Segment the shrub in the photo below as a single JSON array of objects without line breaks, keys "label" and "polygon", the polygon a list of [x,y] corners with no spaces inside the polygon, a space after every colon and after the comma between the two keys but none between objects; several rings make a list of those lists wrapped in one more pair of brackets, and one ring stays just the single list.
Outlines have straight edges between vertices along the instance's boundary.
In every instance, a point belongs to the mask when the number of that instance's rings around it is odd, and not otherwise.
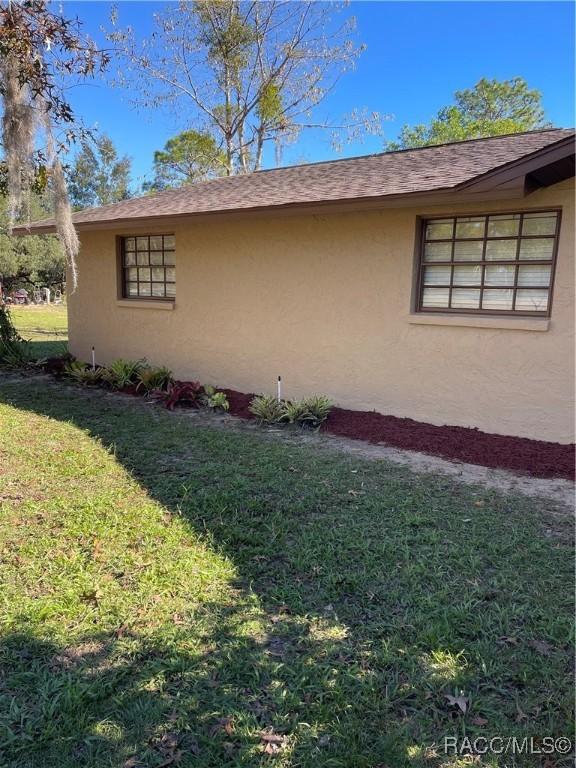
[{"label": "shrub", "polygon": [[287,402],[283,404],[283,419],[291,424],[297,424],[303,427],[318,428],[327,418],[332,407],[332,402],[325,395],[315,395],[313,396],[296,401]]},{"label": "shrub", "polygon": [[227,398],[224,392],[215,392],[208,396],[206,402],[209,408],[216,410],[229,411],[230,406]]},{"label": "shrub", "polygon": [[255,416],[258,421],[262,423],[271,424],[280,422],[284,414],[284,406],[282,402],[278,401],[276,397],[262,394],[254,397],[249,406],[250,413]]},{"label": "shrub", "polygon": [[65,375],[67,366],[75,360],[74,356],[69,353],[64,353],[66,354],[50,357],[39,361],[38,364],[46,373],[56,376],[60,376]]},{"label": "shrub", "polygon": [[79,361],[72,361],[65,366],[64,373],[67,377],[80,384],[87,385],[94,385],[100,383],[102,380],[105,370],[101,368],[92,369],[92,367]]},{"label": "shrub", "polygon": [[112,388],[120,390],[137,386],[140,372],[146,367],[145,360],[132,361],[132,360],[117,359],[103,372],[102,377]]},{"label": "shrub", "polygon": [[155,389],[151,394],[153,398],[163,402],[168,410],[173,410],[177,405],[181,406],[198,407],[201,403],[202,385],[196,381],[187,382],[179,381],[172,381],[168,386],[166,390]]},{"label": "shrub", "polygon": [[137,391],[143,391],[147,394],[155,390],[165,391],[168,387],[172,380],[172,372],[166,367],[154,367],[148,366],[142,368],[137,374]]},{"label": "shrub", "polygon": [[32,359],[30,348],[30,342],[24,340],[17,331],[13,324],[9,309],[6,305],[0,305],[0,364],[11,368],[26,367],[31,363]]}]

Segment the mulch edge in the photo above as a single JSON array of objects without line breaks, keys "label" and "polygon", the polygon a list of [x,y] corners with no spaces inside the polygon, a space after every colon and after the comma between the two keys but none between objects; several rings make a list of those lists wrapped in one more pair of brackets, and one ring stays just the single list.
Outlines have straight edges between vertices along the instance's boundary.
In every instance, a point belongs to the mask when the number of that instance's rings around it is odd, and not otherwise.
[{"label": "mulch edge", "polygon": [[[565,479],[574,481],[576,477],[575,466],[575,444],[563,444],[484,432],[476,428],[445,425],[440,426],[405,418],[382,414],[375,411],[358,411],[334,407],[320,431],[337,436],[436,456],[452,461],[510,471],[532,477]],[[231,415],[244,419],[254,419],[248,408],[250,400],[255,396],[230,389],[222,389],[229,401]]]}]

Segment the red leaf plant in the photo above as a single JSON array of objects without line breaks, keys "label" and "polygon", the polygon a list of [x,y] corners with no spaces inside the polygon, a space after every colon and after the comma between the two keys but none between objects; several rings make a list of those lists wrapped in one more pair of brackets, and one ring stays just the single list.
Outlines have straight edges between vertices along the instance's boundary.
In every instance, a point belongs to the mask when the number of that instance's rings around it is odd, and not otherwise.
[{"label": "red leaf plant", "polygon": [[167,409],[172,410],[177,406],[199,407],[203,388],[199,381],[173,381],[169,385],[166,391],[162,390],[155,390],[151,395],[153,398],[163,402]]}]

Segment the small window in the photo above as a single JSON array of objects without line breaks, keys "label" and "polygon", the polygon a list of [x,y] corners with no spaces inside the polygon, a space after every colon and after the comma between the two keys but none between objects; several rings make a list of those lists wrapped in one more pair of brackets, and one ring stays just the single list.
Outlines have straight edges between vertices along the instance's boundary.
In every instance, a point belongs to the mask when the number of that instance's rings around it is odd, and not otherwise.
[{"label": "small window", "polygon": [[530,212],[452,217],[424,220],[422,227],[422,244],[420,253],[417,310],[423,312],[547,315],[550,311],[552,286],[561,214],[557,211]]},{"label": "small window", "polygon": [[168,299],[172,301],[175,297],[175,240],[173,235],[152,235],[145,236],[121,237],[120,242],[122,278],[122,298]]}]

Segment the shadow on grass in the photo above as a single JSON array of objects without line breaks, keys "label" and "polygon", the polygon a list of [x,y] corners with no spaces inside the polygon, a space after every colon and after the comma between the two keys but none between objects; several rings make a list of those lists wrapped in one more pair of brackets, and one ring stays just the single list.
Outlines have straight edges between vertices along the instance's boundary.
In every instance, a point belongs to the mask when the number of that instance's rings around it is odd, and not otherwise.
[{"label": "shadow on grass", "polygon": [[[12,699],[11,730],[3,741],[11,766],[241,766],[268,765],[262,731],[271,728],[287,737],[275,759],[278,765],[369,768],[444,765],[439,748],[445,735],[567,735],[571,695],[567,638],[571,621],[571,599],[564,590],[572,571],[567,550],[543,539],[539,519],[527,503],[492,495],[482,496],[443,479],[415,478],[401,469],[277,443],[259,436],[192,427],[189,419],[116,397],[32,384],[28,387],[4,385],[3,400],[23,409],[69,422],[102,441],[149,495],[211,541],[214,549],[233,561],[238,575],[235,605],[204,604],[209,631],[200,643],[178,624],[159,642],[133,635],[92,633],[69,649],[52,646],[21,626],[3,645],[5,703]],[[254,605],[264,618],[265,630],[250,630]],[[445,697],[462,694],[467,699],[466,715]],[[539,765],[538,758],[525,758],[524,766]]]},{"label": "shadow on grass", "polygon": [[28,342],[30,352],[33,358],[37,360],[41,360],[46,358],[64,355],[68,349],[67,340],[65,337],[64,339],[40,340],[35,339]]}]

